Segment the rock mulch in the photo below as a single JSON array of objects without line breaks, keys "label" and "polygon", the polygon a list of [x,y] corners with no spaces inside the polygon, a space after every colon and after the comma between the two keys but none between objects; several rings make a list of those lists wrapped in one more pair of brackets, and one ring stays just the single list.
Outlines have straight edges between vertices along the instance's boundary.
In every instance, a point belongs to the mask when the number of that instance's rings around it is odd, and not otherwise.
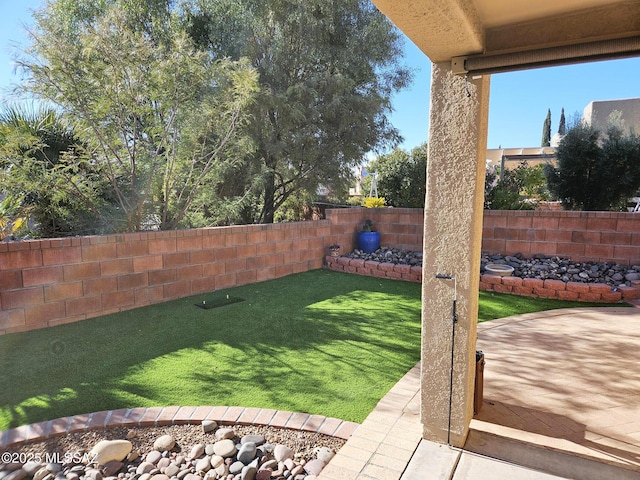
[{"label": "rock mulch", "polygon": [[632,266],[622,265],[610,262],[575,262],[568,258],[562,258],[555,256],[535,255],[531,258],[524,258],[520,253],[513,256],[495,255],[483,255],[481,265],[482,271],[488,263],[495,263],[508,265],[514,268],[513,276],[524,278],[531,278],[557,280],[565,282],[596,283],[606,284],[613,288],[624,285],[631,286],[633,282],[640,280],[640,266]]},{"label": "rock mulch", "polygon": [[372,253],[366,253],[358,249],[344,255],[345,257],[363,260],[400,264],[405,264],[413,266],[421,266],[423,257],[422,252],[418,252],[400,249],[382,247]]},{"label": "rock mulch", "polygon": [[[527,258],[520,254],[510,256],[497,254],[493,255],[483,254],[481,260],[480,273],[484,273],[486,264],[493,263],[509,265],[514,268],[513,276],[521,278],[529,278],[557,280],[565,282],[596,283],[602,283],[614,288],[624,285],[631,286],[633,282],[640,281],[640,266],[635,265],[631,266],[618,264],[610,262],[575,262],[568,258],[563,258],[555,256],[537,255]],[[343,256],[350,258],[415,266],[422,266],[422,253],[392,248],[382,247],[373,253],[368,254],[357,249]]]},{"label": "rock mulch", "polygon": [[345,440],[316,433],[287,429],[240,425],[218,427],[216,421],[206,420],[200,425],[176,425],[164,427],[120,427],[86,431],[10,447],[0,454],[0,480],[261,480],[314,480],[326,464],[344,444]]}]

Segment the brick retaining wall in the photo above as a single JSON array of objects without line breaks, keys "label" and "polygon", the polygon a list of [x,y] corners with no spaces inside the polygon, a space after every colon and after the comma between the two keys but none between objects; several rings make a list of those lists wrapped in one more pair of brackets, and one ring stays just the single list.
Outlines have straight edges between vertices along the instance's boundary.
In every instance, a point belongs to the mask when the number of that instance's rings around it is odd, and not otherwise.
[{"label": "brick retaining wall", "polygon": [[[618,287],[614,290],[606,284],[596,283],[564,282],[557,280],[545,280],[482,274],[480,278],[480,290],[534,297],[591,302],[614,303],[627,300],[640,299],[640,282],[628,287],[624,286]],[[328,269],[361,275],[404,280],[414,282],[422,282],[422,276],[421,267],[352,259],[347,257],[338,257],[326,256],[325,265]]]},{"label": "brick retaining wall", "polygon": [[377,262],[338,256],[339,257],[327,256],[325,259],[325,267],[331,270],[376,277],[403,280],[420,283],[422,280],[422,268],[418,266],[403,265],[399,264]]}]

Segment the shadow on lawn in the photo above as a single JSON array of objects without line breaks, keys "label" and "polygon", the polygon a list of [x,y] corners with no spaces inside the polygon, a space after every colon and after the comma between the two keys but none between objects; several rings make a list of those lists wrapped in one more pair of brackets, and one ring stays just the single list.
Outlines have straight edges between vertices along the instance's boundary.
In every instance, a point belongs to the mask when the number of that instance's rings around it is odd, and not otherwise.
[{"label": "shadow on lawn", "polygon": [[307,412],[360,421],[397,380],[418,361],[420,348],[420,285],[316,270],[267,282],[229,289],[229,293],[245,298],[245,302],[210,310],[197,309],[194,304],[207,298],[206,294],[48,329],[0,337],[0,430],[61,416],[126,407],[189,404],[250,406]]}]

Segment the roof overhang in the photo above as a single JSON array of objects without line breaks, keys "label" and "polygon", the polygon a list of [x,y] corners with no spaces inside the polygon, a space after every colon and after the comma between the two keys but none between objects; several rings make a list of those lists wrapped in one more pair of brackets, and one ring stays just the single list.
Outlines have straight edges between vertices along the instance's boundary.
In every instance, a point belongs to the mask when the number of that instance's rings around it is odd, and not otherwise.
[{"label": "roof overhang", "polygon": [[374,4],[434,62],[452,62],[453,71],[460,74],[488,73],[633,56],[640,56],[640,3],[636,0],[379,0],[373,0]]}]

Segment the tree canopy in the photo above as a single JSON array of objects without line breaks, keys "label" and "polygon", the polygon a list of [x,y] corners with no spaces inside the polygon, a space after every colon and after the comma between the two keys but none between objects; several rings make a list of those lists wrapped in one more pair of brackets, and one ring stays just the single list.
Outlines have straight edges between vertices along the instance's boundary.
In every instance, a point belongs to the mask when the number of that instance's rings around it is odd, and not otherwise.
[{"label": "tree canopy", "polygon": [[558,134],[562,136],[566,135],[566,122],[564,108],[562,108],[559,123]]},{"label": "tree canopy", "polygon": [[581,121],[567,131],[556,152],[558,167],[548,165],[545,170],[550,191],[562,202],[564,209],[593,211],[624,210],[628,199],[636,195],[640,187],[640,138],[632,133],[625,135],[620,127],[611,124],[604,138],[599,131]]},{"label": "tree canopy", "polygon": [[485,182],[484,208],[495,210],[534,210],[539,202],[549,200],[550,196],[546,184],[546,179],[543,172],[544,167],[541,163],[530,167],[526,161],[522,161],[515,169],[499,172],[495,165],[486,169]]},{"label": "tree canopy", "polygon": [[424,208],[426,188],[427,142],[409,151],[397,148],[387,154],[377,157],[369,166],[370,172],[378,172],[377,183],[379,197],[385,198],[388,206],[412,208]]},{"label": "tree canopy", "polygon": [[[346,190],[354,168],[367,152],[396,145],[401,137],[388,121],[393,93],[409,84],[411,73],[400,65],[403,43],[398,30],[367,0],[276,0],[268,2],[248,0],[52,0],[35,12],[35,28],[29,32],[31,44],[17,60],[27,77],[22,90],[51,105],[70,126],[81,147],[58,152],[65,162],[48,163],[49,186],[57,182],[86,194],[83,203],[95,212],[105,231],[132,231],[151,226],[164,229],[226,223],[273,222],[277,211],[291,198],[307,198],[321,185],[335,191]],[[63,176],[69,167],[79,171],[82,164],[93,176]],[[15,149],[10,160],[16,165],[24,161]]]},{"label": "tree canopy", "polygon": [[260,93],[252,109],[251,135],[256,147],[251,159],[264,176],[257,194],[254,221],[273,222],[275,212],[297,191],[315,192],[320,184],[333,190],[345,189],[352,176],[352,167],[359,165],[368,151],[395,145],[401,139],[386,117],[391,112],[391,94],[409,84],[411,74],[399,64],[402,54],[402,41],[398,30],[367,0],[277,0],[266,2],[251,0],[204,0],[186,3],[184,17],[190,34],[200,46],[215,54],[227,55],[235,59],[246,57],[259,74]]},{"label": "tree canopy", "polygon": [[[257,76],[247,62],[216,58],[197,49],[188,35],[172,27],[162,2],[131,2],[123,0],[96,2],[54,0],[35,13],[36,27],[30,32],[32,43],[18,63],[29,76],[23,88],[37,98],[49,102],[70,121],[84,148],[78,155],[66,155],[64,164],[51,166],[51,175],[59,174],[71,164],[88,165],[110,187],[113,209],[105,209],[90,196],[85,200],[96,203],[95,208],[108,231],[135,231],[150,223],[158,228],[165,229],[206,224],[212,220],[210,207],[218,201],[217,190],[227,172],[240,169],[247,153],[252,149],[251,142],[245,134],[248,116],[247,110],[257,91]],[[91,192],[90,178],[67,178],[73,188]]]}]

